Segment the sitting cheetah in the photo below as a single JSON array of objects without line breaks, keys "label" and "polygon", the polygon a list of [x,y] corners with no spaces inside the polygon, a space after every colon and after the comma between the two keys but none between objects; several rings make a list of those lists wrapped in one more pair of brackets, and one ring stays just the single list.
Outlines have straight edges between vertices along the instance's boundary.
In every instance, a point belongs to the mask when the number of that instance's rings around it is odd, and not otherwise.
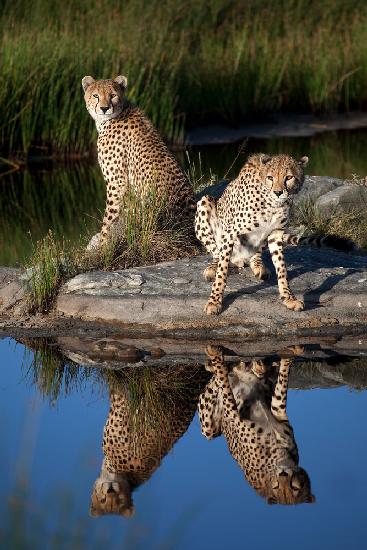
[{"label": "sitting cheetah", "polygon": [[310,480],[305,470],[299,467],[298,451],[293,432],[286,413],[286,405],[289,369],[292,360],[281,358],[279,372],[275,383],[272,379],[272,372],[279,363],[267,366],[261,361],[241,362],[233,367],[229,374],[224,362],[223,352],[220,347],[208,346],[207,353],[209,359],[207,367],[214,375],[199,398],[199,414],[202,432],[206,438],[211,439],[223,433],[233,458],[238,462],[248,481],[261,496],[266,498],[269,504],[284,504],[313,503],[315,499],[311,492]]},{"label": "sitting cheetah", "polygon": [[[154,367],[153,372],[148,369],[135,367],[133,375],[129,375],[127,381],[122,377],[116,381],[110,383],[110,411],[104,428],[103,443],[104,457],[100,474],[94,484],[91,499],[90,514],[95,517],[107,514],[114,514],[130,517],[134,514],[133,493],[142,483],[148,480],[160,465],[161,461],[188,428],[196,410],[198,397],[208,380],[208,373],[200,367],[189,369],[175,365],[172,370],[166,366],[161,369]],[[133,385],[136,399],[139,394],[141,398],[135,411],[129,390]],[[140,395],[138,389],[147,387],[151,390]],[[159,408],[156,417],[153,410],[154,406]],[[158,403],[151,403],[153,394]],[[161,378],[167,385],[162,385]]]},{"label": "sitting cheetah", "polygon": [[113,79],[95,81],[92,76],[85,76],[82,81],[87,110],[95,121],[98,132],[98,158],[107,186],[106,206],[101,233],[93,238],[89,248],[104,244],[111,232],[113,226],[121,215],[122,198],[129,189],[142,198],[156,192],[167,201],[167,207],[177,209],[177,214],[194,207],[193,193],[191,184],[160,136],[142,110],[128,102],[125,96],[128,79],[124,76],[118,76]]}]

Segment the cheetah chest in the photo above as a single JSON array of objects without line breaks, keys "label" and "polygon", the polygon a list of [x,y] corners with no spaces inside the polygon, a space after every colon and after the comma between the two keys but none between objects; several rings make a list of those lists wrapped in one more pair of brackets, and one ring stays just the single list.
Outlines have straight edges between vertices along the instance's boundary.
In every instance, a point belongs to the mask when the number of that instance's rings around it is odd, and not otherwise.
[{"label": "cheetah chest", "polygon": [[260,248],[266,241],[272,232],[283,228],[284,224],[284,211],[276,212],[268,217],[263,217],[256,225],[252,224],[251,232],[242,234],[235,240],[231,258],[231,263],[240,267],[249,260],[252,256],[258,252]]}]

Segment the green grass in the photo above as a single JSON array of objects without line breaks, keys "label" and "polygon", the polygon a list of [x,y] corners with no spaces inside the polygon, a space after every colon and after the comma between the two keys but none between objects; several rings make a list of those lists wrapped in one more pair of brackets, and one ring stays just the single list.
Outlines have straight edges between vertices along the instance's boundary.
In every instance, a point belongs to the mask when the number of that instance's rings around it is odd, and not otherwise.
[{"label": "green grass", "polygon": [[46,236],[35,243],[32,254],[26,266],[28,291],[27,298],[29,313],[39,312],[44,313],[50,311],[58,291],[63,282],[81,272],[96,270],[109,271],[150,264],[192,256],[200,252],[195,236],[191,217],[175,216],[168,209],[165,197],[150,193],[142,200],[131,191],[124,198],[122,208],[122,218],[114,228],[113,232],[106,243],[91,251],[86,251],[87,238],[82,237],[73,245],[63,239],[57,240],[50,229]]},{"label": "green grass", "polygon": [[304,201],[295,208],[293,215],[293,224],[304,226],[307,234],[332,235],[349,239],[356,243],[359,249],[367,250],[367,210],[366,206],[361,205],[361,208],[342,213],[326,215],[318,210],[313,202]]},{"label": "green grass", "polygon": [[143,108],[163,134],[172,141],[179,142],[183,136],[183,127],[221,121],[236,124],[241,120],[258,118],[275,110],[323,112],[363,107],[367,104],[367,3],[363,0],[323,0],[278,0],[269,4],[268,0],[208,0],[164,0],[133,0],[122,2],[101,0],[97,3],[78,0],[62,3],[33,0],[31,9],[27,0],[4,0],[0,18],[0,102],[1,108],[0,141],[6,157],[32,152],[67,154],[88,152],[96,141],[92,122],[84,107],[80,80],[86,73],[102,79],[122,73],[129,77],[129,97]]}]

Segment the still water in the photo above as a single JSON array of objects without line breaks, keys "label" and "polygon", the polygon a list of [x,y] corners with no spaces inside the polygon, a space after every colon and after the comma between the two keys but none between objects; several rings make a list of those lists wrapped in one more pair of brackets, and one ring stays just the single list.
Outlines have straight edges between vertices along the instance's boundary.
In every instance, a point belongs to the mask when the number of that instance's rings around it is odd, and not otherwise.
[{"label": "still water", "polygon": [[[49,341],[41,339],[19,343],[9,338],[0,339],[0,386],[1,444],[0,459],[1,482],[0,548],[218,549],[223,548],[319,549],[366,548],[366,481],[367,359],[358,349],[339,356],[333,347],[316,344],[282,348],[267,357],[239,357],[239,350],[211,348],[198,343],[166,344],[146,341],[134,345],[117,337],[95,339],[75,336]],[[119,483],[106,482],[94,490],[95,480],[100,480],[103,457],[112,471],[121,473]],[[279,460],[271,454],[260,432],[275,434],[283,453]],[[268,465],[256,473],[249,457],[253,451]],[[252,451],[244,443],[244,432],[253,422],[256,434],[250,436]],[[274,411],[281,411],[289,375],[287,419]],[[227,407],[225,393],[237,402],[234,410]],[[201,430],[219,436],[207,441]],[[121,515],[110,515],[113,501]],[[195,411],[201,395],[201,417]],[[106,424],[105,442],[102,448],[103,431]],[[224,379],[231,389],[222,387]],[[300,474],[295,444],[298,448]],[[275,503],[287,500],[289,505]]]},{"label": "still water", "polygon": [[[0,265],[20,265],[30,256],[32,244],[52,230],[56,238],[75,242],[81,238],[88,242],[88,238],[98,230],[103,215],[105,196],[105,185],[98,165],[91,161],[66,164],[32,163],[24,170],[16,172],[9,172],[0,176]],[[309,174],[346,178],[351,178],[354,174],[361,177],[367,175],[367,130],[362,130],[327,133],[311,138],[280,138],[265,140],[250,139],[242,149],[239,144],[205,147],[192,149],[189,153],[190,163],[185,152],[178,152],[177,155],[182,164],[202,187],[212,179],[230,178],[236,175],[250,152],[260,151],[275,153],[286,153],[298,156],[306,155],[310,156]]]}]

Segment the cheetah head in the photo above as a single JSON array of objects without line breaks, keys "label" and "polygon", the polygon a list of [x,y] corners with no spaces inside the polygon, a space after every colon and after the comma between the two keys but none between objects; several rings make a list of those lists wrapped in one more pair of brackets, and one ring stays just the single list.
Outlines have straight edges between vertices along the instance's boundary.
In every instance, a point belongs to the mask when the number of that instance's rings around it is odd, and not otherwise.
[{"label": "cheetah head", "polygon": [[269,193],[273,202],[277,205],[281,205],[287,202],[291,196],[298,192],[302,186],[304,181],[304,169],[309,161],[308,157],[304,156],[297,161],[289,155],[279,155],[271,156],[259,154],[260,166],[260,179],[261,183]]},{"label": "cheetah head", "polygon": [[128,481],[124,479],[117,481],[107,481],[102,478],[97,478],[93,488],[91,499],[90,514],[91,516],[96,517],[107,514],[112,514],[121,515],[125,517],[129,517],[133,516],[135,510],[133,505],[130,485]]},{"label": "cheetah head", "polygon": [[86,76],[82,79],[82,83],[86,105],[88,111],[97,124],[116,117],[121,113],[124,107],[125,99],[125,93],[127,86],[127,77],[119,75],[115,79],[101,80],[95,80],[90,76]]},{"label": "cheetah head", "polygon": [[302,468],[296,466],[294,467],[278,467],[274,473],[268,481],[266,492],[263,496],[266,496],[268,504],[290,504],[311,503],[315,503],[315,498],[311,491],[311,485],[309,477],[306,471]]}]

